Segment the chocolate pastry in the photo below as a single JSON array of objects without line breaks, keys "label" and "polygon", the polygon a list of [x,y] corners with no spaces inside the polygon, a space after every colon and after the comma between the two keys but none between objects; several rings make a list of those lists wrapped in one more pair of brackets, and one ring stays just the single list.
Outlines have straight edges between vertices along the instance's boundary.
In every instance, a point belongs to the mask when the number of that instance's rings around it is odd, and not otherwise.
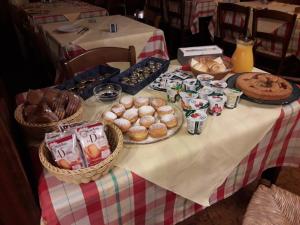
[{"label": "chocolate pastry", "polygon": [[26,120],[30,117],[34,115],[38,107],[37,105],[25,105],[23,111],[23,115],[25,119]]},{"label": "chocolate pastry", "polygon": [[60,91],[56,89],[50,88],[48,88],[44,90],[44,99],[46,102],[50,107],[51,108],[53,109],[53,105],[56,100],[58,95],[59,95]]},{"label": "chocolate pastry", "polygon": [[38,105],[42,100],[44,95],[42,91],[38,89],[39,90],[29,90],[27,94],[27,98],[26,102],[31,105]]}]

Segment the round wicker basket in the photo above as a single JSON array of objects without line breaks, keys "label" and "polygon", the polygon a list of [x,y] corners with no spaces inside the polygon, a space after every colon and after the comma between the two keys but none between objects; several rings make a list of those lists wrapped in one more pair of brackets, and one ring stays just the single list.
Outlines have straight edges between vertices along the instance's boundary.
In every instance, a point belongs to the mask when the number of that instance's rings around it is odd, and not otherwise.
[{"label": "round wicker basket", "polygon": [[[190,66],[192,72],[195,76],[201,74],[209,74],[213,76],[215,80],[219,80],[225,77],[228,73],[232,71],[232,65],[230,59],[231,58],[225,57],[223,56],[222,58],[223,62],[227,69],[225,70],[227,71],[216,73],[206,72],[200,71],[191,66],[191,68]],[[213,59],[217,57],[205,56],[198,56],[200,57],[196,57],[193,59],[199,60],[201,58]]]},{"label": "round wicker basket", "polygon": [[46,146],[44,142],[40,145],[39,152],[39,157],[42,164],[48,171],[50,173],[60,180],[69,183],[76,183],[74,184],[86,183],[97,180],[103,175],[107,173],[113,166],[118,156],[123,150],[123,136],[121,131],[116,125],[112,124],[106,124],[105,130],[112,153],[109,157],[102,161],[98,164],[90,167],[76,170],[70,170],[62,169],[56,166],[55,165],[50,152]]},{"label": "round wicker basket", "polygon": [[83,105],[82,103],[77,111],[77,112],[72,115],[71,116],[57,122],[55,122],[43,124],[30,123],[25,121],[23,116],[23,112],[24,104],[19,105],[16,109],[14,115],[16,120],[21,127],[23,132],[25,136],[29,139],[43,140],[44,138],[45,133],[51,132],[55,130],[57,130],[57,125],[60,123],[71,123],[78,122],[82,120],[83,110]]}]

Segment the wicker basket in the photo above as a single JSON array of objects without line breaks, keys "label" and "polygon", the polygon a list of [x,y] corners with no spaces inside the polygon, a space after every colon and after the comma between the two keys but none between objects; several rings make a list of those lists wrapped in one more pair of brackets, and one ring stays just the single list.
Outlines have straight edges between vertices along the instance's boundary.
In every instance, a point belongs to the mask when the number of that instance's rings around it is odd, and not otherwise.
[{"label": "wicker basket", "polygon": [[16,109],[14,115],[16,120],[20,125],[24,134],[28,140],[29,139],[43,140],[44,138],[45,133],[51,132],[55,130],[57,130],[57,125],[60,123],[71,123],[78,122],[82,120],[83,110],[83,105],[81,102],[81,105],[77,112],[72,115],[71,116],[57,122],[55,122],[44,124],[40,124],[30,123],[25,121],[23,116],[23,112],[24,104],[19,105]]},{"label": "wicker basket", "polygon": [[[230,59],[231,58],[226,57],[222,57],[223,62],[227,69],[226,71],[218,73],[210,73],[204,72],[197,70],[191,66],[191,68],[190,66],[192,72],[195,76],[201,74],[209,74],[213,76],[215,80],[219,80],[225,77],[228,73],[232,71],[232,65]],[[217,57],[205,56],[198,56],[200,57],[196,57],[193,59],[199,60],[199,58],[209,58],[213,59]]]},{"label": "wicker basket", "polygon": [[53,159],[51,154],[47,147],[46,148],[44,141],[41,145],[39,149],[39,157],[42,164],[48,171],[58,179],[65,182],[78,184],[83,183],[87,183],[91,181],[94,181],[98,179],[103,175],[107,173],[113,166],[118,156],[123,150],[123,136],[121,131],[116,125],[112,124],[106,124],[105,130],[112,153],[109,157],[102,161],[98,164],[90,167],[76,170],[70,170],[62,169],[54,165]]}]

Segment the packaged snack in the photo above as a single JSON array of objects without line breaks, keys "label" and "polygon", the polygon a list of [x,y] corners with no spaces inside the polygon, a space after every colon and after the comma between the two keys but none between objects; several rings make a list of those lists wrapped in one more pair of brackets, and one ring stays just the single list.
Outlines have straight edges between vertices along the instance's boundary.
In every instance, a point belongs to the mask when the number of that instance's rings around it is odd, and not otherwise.
[{"label": "packaged snack", "polygon": [[77,142],[76,135],[74,134],[64,134],[58,135],[58,133],[54,134],[48,134],[50,135],[46,138],[51,141],[45,143],[49,149],[52,154],[54,160],[57,164],[60,167],[64,169],[74,170],[84,168],[85,164],[83,158],[82,158],[80,149]]},{"label": "packaged snack", "polygon": [[87,166],[92,166],[97,164],[108,157],[111,153],[106,135],[104,131],[104,127],[102,123],[94,123],[92,124],[86,124],[76,129],[76,135],[80,143],[84,158]]},{"label": "packaged snack", "polygon": [[62,132],[73,130],[74,130],[79,127],[83,125],[83,124],[87,122],[83,121],[80,121],[82,122],[66,123],[60,123],[58,126],[59,130]]}]

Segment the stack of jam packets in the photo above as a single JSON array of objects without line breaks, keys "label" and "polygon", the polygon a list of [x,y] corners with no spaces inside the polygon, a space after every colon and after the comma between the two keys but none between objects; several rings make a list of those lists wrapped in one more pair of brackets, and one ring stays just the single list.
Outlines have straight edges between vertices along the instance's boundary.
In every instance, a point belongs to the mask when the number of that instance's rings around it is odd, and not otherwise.
[{"label": "stack of jam packets", "polygon": [[68,125],[64,125],[60,126],[61,132],[54,132],[45,134],[45,143],[52,155],[54,160],[59,167],[64,169],[75,170],[92,166],[97,164],[108,157],[111,153],[108,141],[106,135],[104,131],[104,124],[97,122],[92,123],[79,123]]}]

